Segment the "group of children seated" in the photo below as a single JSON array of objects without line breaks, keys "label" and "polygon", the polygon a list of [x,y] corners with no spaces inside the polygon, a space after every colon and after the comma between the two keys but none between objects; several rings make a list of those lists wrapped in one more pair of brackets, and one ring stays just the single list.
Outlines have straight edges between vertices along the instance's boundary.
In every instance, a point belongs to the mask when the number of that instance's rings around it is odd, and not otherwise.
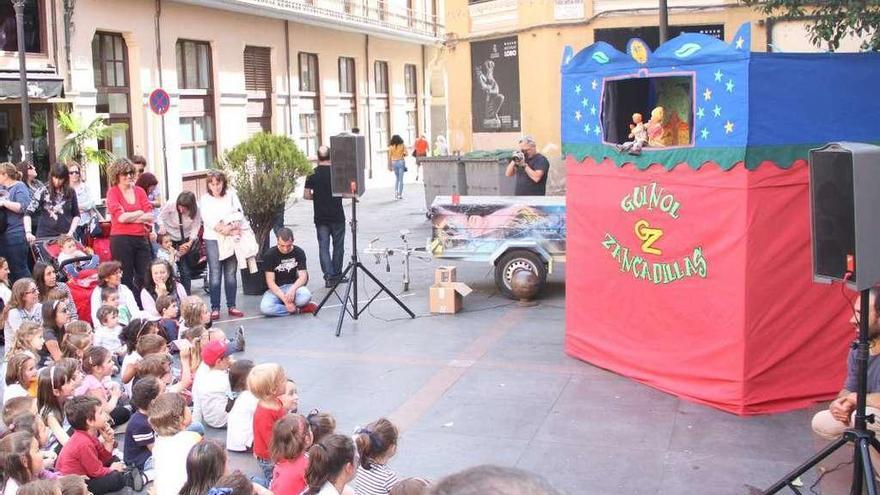
[{"label": "group of children seated", "polygon": [[[44,304],[44,325],[24,322],[7,345],[3,415],[6,430],[0,437],[0,476],[4,495],[99,495],[129,488],[138,492],[148,487],[157,495],[244,495],[273,493],[279,495],[322,494],[375,495],[425,493],[427,483],[419,479],[400,480],[387,464],[397,451],[398,430],[389,420],[382,418],[357,431],[354,437],[335,433],[335,420],[330,414],[314,411],[306,416],[298,413],[297,387],[280,365],[232,359],[231,355],[244,349],[242,330],[230,341],[222,330],[210,327],[210,313],[201,298],[190,296],[178,303],[164,295],[156,301],[162,320],[134,318],[124,324],[109,290],[97,312],[97,325],[55,317],[54,309],[65,301],[57,300]],[[252,453],[261,471],[251,478],[239,472],[227,473],[226,450]],[[206,427],[226,429],[226,447],[204,437]]]}]

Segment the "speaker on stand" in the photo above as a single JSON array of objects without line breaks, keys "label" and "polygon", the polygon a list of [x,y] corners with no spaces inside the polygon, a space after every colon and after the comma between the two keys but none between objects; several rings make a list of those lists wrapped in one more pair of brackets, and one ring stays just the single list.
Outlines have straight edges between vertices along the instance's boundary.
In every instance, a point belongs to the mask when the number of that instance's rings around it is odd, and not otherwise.
[{"label": "speaker on stand", "polygon": [[839,281],[860,292],[860,310],[858,339],[854,344],[858,381],[854,425],[836,440],[778,481],[763,493],[774,494],[787,487],[800,494],[794,483],[801,476],[837,450],[848,444],[853,443],[853,470],[850,495],[861,495],[865,487],[869,495],[878,495],[878,490],[870,455],[872,448],[880,453],[880,445],[873,431],[867,428],[867,423],[876,419],[866,415],[867,381],[869,353],[869,333],[870,291],[880,280],[880,147],[861,143],[832,143],[810,152],[810,192],[813,275],[814,281],[828,283]]}]

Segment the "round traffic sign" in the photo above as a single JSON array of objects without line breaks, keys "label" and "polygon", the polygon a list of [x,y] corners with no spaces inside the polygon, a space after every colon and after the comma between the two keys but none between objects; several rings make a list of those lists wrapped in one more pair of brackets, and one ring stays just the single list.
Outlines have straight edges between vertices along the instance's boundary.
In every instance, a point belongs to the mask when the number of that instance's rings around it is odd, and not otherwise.
[{"label": "round traffic sign", "polygon": [[150,94],[149,101],[149,105],[151,110],[158,115],[163,115],[170,109],[170,95],[163,89],[160,88],[155,90]]}]

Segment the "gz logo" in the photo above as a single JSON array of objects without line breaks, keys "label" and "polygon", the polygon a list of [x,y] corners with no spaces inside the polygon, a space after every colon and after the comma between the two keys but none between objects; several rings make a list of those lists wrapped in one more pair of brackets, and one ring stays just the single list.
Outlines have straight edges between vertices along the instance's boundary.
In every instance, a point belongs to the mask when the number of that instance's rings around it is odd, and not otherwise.
[{"label": "gz logo", "polygon": [[[602,245],[616,262],[620,271],[631,274],[634,278],[649,281],[655,284],[667,284],[690,277],[707,278],[707,263],[701,246],[685,250],[686,255],[671,259],[658,259],[666,250],[674,253],[683,251],[665,237],[666,231],[658,225],[653,225],[642,217],[634,223],[632,228],[637,240],[641,242],[638,250],[631,250],[622,244],[618,238],[610,232],[606,232]],[[621,211],[629,214],[640,210],[651,211],[660,211],[673,220],[678,220],[682,206],[681,202],[669,191],[653,182],[649,184],[635,187],[631,193],[625,195],[620,202]]]}]

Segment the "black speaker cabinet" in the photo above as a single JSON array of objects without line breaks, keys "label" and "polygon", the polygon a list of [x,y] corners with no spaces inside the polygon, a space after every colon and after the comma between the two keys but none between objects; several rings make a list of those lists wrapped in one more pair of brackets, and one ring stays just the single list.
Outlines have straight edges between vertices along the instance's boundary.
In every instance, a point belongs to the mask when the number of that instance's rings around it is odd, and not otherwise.
[{"label": "black speaker cabinet", "polygon": [[[331,174],[332,194],[336,197],[345,197],[362,196],[365,190],[365,178],[364,174],[366,154],[365,136],[343,133],[330,138],[331,154]],[[352,189],[352,182],[356,185],[354,193]]]},{"label": "black speaker cabinet", "polygon": [[811,150],[809,164],[813,270],[813,279],[820,282],[843,281],[848,271],[853,269],[847,283],[859,290],[870,288],[880,282],[880,147],[868,144],[842,142],[829,144],[821,148]]}]

